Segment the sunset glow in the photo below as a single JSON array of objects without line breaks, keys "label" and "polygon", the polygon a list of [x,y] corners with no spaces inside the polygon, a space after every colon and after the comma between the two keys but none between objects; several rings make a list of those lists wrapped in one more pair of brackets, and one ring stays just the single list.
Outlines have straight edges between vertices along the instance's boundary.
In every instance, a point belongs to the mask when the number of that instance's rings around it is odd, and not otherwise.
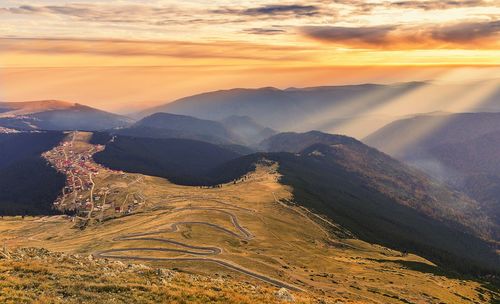
[{"label": "sunset glow", "polygon": [[279,87],[325,85],[367,82],[390,82],[412,80],[436,80],[436,75],[446,70],[459,70],[463,67],[475,67],[475,73],[490,79],[499,77],[498,71],[500,43],[500,8],[495,1],[482,0],[462,1],[348,1],[271,2],[266,0],[260,1],[184,1],[167,0],[147,1],[16,1],[2,0],[0,4],[0,59],[1,73],[0,99],[20,101],[38,98],[71,99],[114,110],[161,103],[180,97],[209,90],[237,87],[275,86]]}]

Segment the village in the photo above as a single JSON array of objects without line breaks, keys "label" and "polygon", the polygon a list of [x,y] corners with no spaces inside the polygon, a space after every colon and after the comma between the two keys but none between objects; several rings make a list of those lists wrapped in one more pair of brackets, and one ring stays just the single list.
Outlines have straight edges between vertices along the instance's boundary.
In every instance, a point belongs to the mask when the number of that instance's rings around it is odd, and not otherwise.
[{"label": "village", "polygon": [[[89,134],[82,132],[71,132],[62,143],[51,150],[44,153],[43,156],[56,170],[65,175],[65,185],[60,195],[54,202],[54,208],[69,214],[73,215],[73,220],[80,219],[86,222],[93,220],[103,221],[106,217],[130,214],[140,206],[146,200],[141,193],[124,193],[124,188],[113,187],[111,182],[104,183],[104,180],[117,179],[126,180],[130,178],[125,172],[108,169],[98,164],[93,160],[92,156],[106,148],[102,145],[91,145],[87,143]],[[124,200],[119,199],[124,195]]]}]

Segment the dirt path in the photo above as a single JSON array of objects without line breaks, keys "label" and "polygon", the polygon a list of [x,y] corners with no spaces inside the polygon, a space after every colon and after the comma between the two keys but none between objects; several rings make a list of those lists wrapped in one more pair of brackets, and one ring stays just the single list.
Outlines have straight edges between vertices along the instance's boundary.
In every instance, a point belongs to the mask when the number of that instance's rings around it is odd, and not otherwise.
[{"label": "dirt path", "polygon": [[[202,257],[198,256],[205,256],[218,255],[222,253],[222,248],[209,246],[198,246],[192,245],[166,238],[151,237],[152,235],[177,232],[182,225],[203,225],[223,232],[236,238],[247,240],[254,238],[253,234],[241,225],[237,216],[233,213],[222,209],[211,207],[185,207],[172,210],[169,214],[191,210],[202,210],[222,213],[228,216],[233,226],[238,232],[238,233],[213,223],[198,221],[183,221],[172,223],[169,228],[150,232],[128,234],[115,238],[114,241],[150,241],[183,247],[185,249],[171,248],[163,248],[139,247],[110,249],[94,253],[97,257],[106,258],[130,260],[153,261],[174,261],[197,262],[206,262],[215,264],[246,275],[281,288],[282,287],[292,290],[301,291],[301,289],[292,285],[259,273],[254,272],[231,262],[219,259]],[[115,253],[129,253],[138,251],[143,252],[147,251],[162,252],[172,252],[193,255],[199,257],[183,257],[175,258],[153,257],[133,255],[121,255]],[[222,204],[232,206],[226,202]]]}]

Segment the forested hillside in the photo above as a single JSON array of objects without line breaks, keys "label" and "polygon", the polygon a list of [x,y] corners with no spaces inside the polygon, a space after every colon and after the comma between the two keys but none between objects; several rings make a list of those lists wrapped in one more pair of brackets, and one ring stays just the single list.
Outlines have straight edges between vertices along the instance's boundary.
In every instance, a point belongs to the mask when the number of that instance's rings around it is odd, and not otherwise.
[{"label": "forested hillside", "polygon": [[63,139],[64,135],[62,132],[42,132],[40,133],[26,133],[0,134],[0,214],[4,215],[47,214],[53,214],[52,204],[64,186],[65,178],[48,164],[41,156],[41,154],[56,145]]}]

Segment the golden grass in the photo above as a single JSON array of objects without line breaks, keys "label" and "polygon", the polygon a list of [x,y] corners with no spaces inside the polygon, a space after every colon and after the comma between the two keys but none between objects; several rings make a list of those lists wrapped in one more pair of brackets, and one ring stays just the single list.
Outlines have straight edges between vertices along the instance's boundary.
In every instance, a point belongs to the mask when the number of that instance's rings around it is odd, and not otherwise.
[{"label": "golden grass", "polygon": [[[275,295],[275,290],[267,286],[261,286],[235,280],[228,277],[210,277],[176,272],[158,268],[153,268],[143,265],[131,265],[103,260],[95,261],[79,256],[57,253],[45,252],[19,257],[27,250],[21,250],[14,253],[14,259],[0,259],[0,303],[118,303],[254,303],[282,303]],[[295,294],[294,296],[298,303],[313,303],[313,297],[303,294]]]}]

